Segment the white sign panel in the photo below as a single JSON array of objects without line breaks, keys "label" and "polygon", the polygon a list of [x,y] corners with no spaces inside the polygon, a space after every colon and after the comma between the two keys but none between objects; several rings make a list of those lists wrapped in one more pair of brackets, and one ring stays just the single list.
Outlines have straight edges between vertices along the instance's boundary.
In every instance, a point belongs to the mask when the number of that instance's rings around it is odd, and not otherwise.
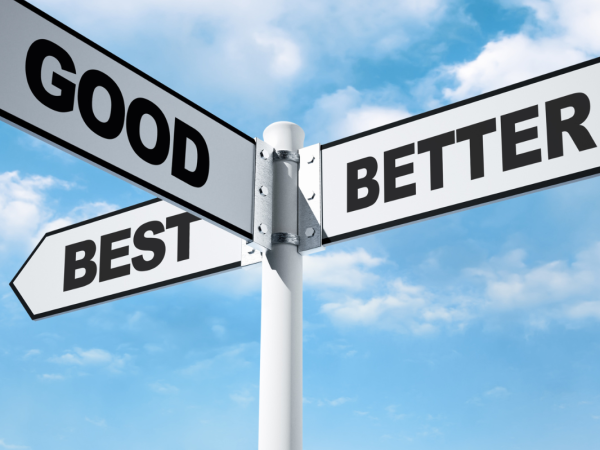
[{"label": "white sign panel", "polygon": [[245,241],[168,203],[155,199],[46,234],[10,284],[32,319],[38,319],[112,300],[230,270],[260,261],[260,253],[245,245]]},{"label": "white sign panel", "polygon": [[600,174],[600,61],[597,59],[467,100],[322,146],[323,213],[324,245],[545,188]]},{"label": "white sign panel", "polygon": [[5,121],[142,188],[186,210],[248,239],[252,239],[252,217],[254,154],[255,143],[253,139],[214,116],[22,0],[0,0],[0,118]]}]

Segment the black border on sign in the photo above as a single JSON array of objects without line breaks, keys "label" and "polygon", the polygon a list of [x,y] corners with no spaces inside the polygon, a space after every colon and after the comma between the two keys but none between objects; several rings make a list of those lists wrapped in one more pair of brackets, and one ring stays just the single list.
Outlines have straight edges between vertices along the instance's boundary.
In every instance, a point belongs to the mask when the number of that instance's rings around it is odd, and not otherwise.
[{"label": "black border on sign", "polygon": [[202,277],[242,267],[240,262],[232,263],[207,270],[194,273],[130,290],[125,291],[96,299],[49,311],[35,315],[28,306],[21,294],[16,287],[14,282],[41,245],[47,237],[121,214],[161,201],[162,200],[157,198],[148,201],[102,215],[88,220],[46,233],[14,277],[9,284],[11,288],[32,320],[37,320],[71,311],[122,298],[180,283]]},{"label": "black border on sign", "polygon": [[[171,194],[101,159],[90,154],[82,149],[71,144],[5,111],[0,108],[0,117],[13,124],[61,147],[111,172],[144,188],[165,199],[176,203],[186,209],[249,239],[253,238],[252,234]],[[24,0],[13,0],[19,4],[105,55],[166,92],[248,141],[255,144],[255,140],[249,136],[166,86],[75,31]]]},{"label": "black border on sign", "polygon": [[[345,233],[330,237],[323,237],[323,245],[331,244],[364,235],[450,213],[509,198],[563,184],[600,174],[600,167],[529,185],[500,193],[480,198],[423,213]],[[600,57],[593,59],[498,89],[448,105],[366,131],[322,145],[320,149],[324,150],[383,131],[476,102],[575,71],[600,63]]]}]

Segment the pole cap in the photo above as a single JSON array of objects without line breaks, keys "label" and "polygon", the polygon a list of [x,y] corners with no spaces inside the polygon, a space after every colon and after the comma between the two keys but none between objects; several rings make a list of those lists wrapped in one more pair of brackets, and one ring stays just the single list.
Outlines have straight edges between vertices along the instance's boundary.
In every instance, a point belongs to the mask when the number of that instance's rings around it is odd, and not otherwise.
[{"label": "pole cap", "polygon": [[298,150],[304,146],[305,131],[295,123],[284,121],[280,121],[270,125],[264,130],[263,137],[264,141],[275,148],[277,150]]}]

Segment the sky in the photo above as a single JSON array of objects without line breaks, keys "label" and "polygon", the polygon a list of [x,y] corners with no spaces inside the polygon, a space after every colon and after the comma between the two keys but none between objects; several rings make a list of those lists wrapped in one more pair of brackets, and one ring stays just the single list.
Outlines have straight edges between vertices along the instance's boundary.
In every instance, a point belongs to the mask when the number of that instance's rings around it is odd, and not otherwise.
[{"label": "sky", "polygon": [[[325,251],[304,259],[304,448],[308,450],[410,449],[415,450],[598,449],[600,429],[600,179],[590,179],[329,246]],[[259,137],[270,123],[289,119],[306,130],[305,145],[327,142],[600,56],[600,3],[594,0],[370,0],[241,1],[177,0],[35,0],[33,4],[247,134]],[[99,449],[252,449],[257,447],[260,328],[260,265],[33,322],[7,285],[45,232],[153,198],[148,193],[0,122],[0,449]]]}]

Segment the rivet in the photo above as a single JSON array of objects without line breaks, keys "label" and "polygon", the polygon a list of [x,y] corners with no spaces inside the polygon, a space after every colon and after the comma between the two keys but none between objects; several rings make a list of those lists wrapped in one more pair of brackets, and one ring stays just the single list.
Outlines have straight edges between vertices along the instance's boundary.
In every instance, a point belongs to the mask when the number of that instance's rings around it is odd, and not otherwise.
[{"label": "rivet", "polygon": [[307,199],[310,200],[314,199],[316,194],[315,194],[314,190],[311,195],[307,196]]},{"label": "rivet", "polygon": [[268,150],[267,149],[263,149],[260,153],[261,158],[265,160],[267,160],[269,157],[271,152]]},{"label": "rivet", "polygon": [[269,192],[268,193],[268,188],[265,186],[261,186],[259,189],[259,193],[264,196],[267,196]]},{"label": "rivet", "polygon": [[258,229],[262,234],[266,234],[268,231],[268,226],[265,224],[263,224],[261,223],[258,228]]},{"label": "rivet", "polygon": [[310,160],[307,161],[308,164],[312,164],[315,160],[316,159],[315,156],[312,156]]}]

